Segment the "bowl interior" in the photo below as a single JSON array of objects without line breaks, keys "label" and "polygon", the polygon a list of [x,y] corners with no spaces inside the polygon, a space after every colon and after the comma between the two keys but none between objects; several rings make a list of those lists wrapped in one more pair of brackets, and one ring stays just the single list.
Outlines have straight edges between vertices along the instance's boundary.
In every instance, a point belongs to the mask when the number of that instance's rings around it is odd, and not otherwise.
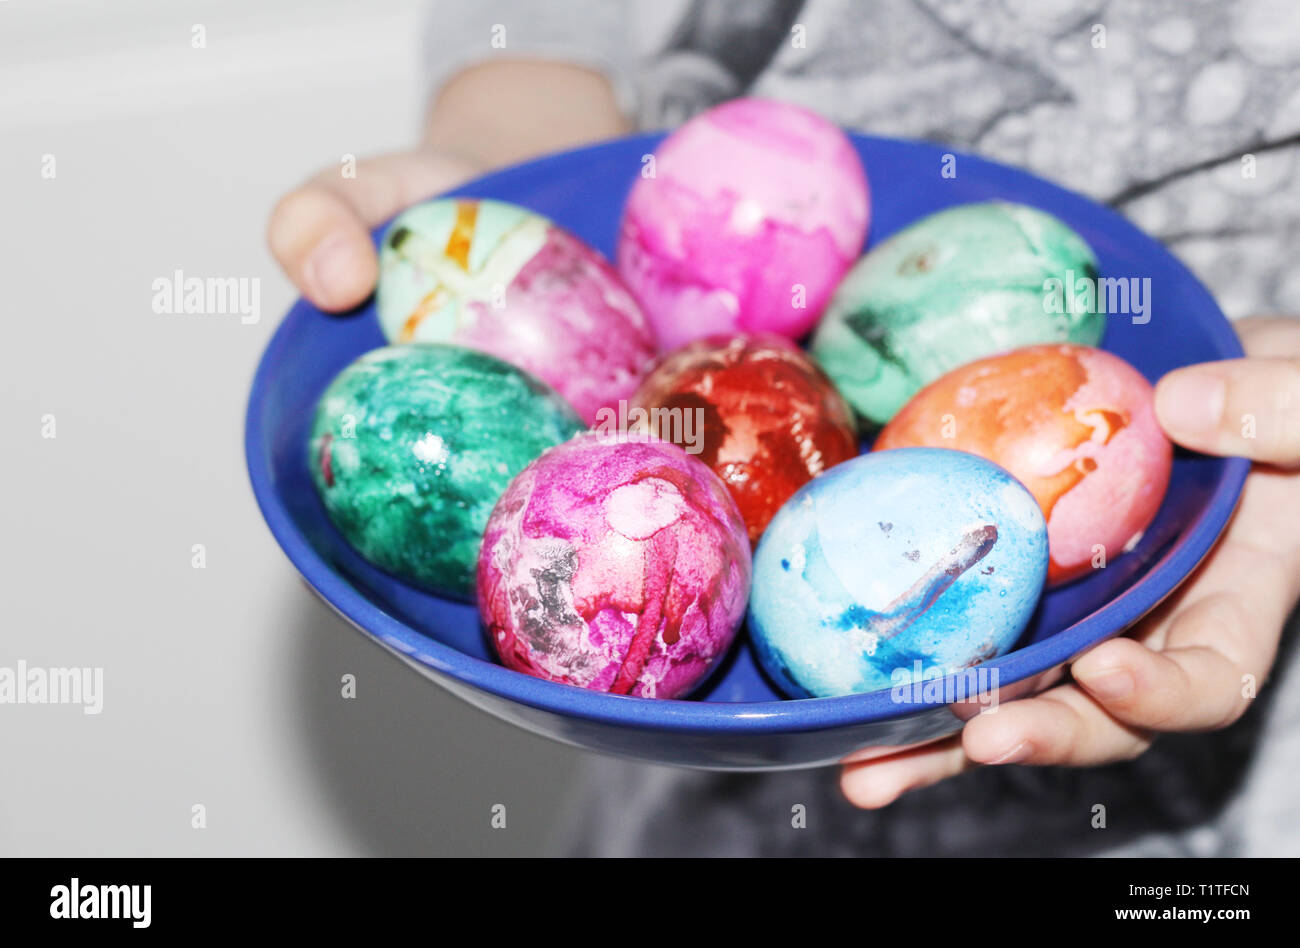
[{"label": "bowl interior", "polygon": [[[287,315],[260,366],[249,408],[248,455],[255,491],[276,537],[312,585],[345,615],[421,664],[498,691],[511,673],[495,665],[473,607],[424,594],[370,566],[333,530],[317,497],[307,467],[307,435],[316,400],[334,375],[361,353],[384,344],[372,303],[350,314],[332,317],[301,301]],[[1110,315],[1102,347],[1125,358],[1152,381],[1178,365],[1240,355],[1235,336],[1210,296],[1173,257],[1110,210],[1025,173],[959,154],[956,178],[940,177],[944,149],[922,144],[854,136],[872,184],[873,215],[869,246],[930,212],[958,203],[998,198],[1028,203],[1058,215],[1083,235],[1098,255],[1102,276],[1149,279],[1150,320],[1142,325],[1129,316]],[[1167,495],[1156,518],[1136,548],[1081,581],[1047,592],[1015,652],[1001,660],[1012,681],[1042,671],[1107,636],[1120,632],[1162,598],[1204,553],[1232,511],[1246,463],[1177,452]],[[480,179],[452,193],[509,200],[545,214],[612,257],[623,198],[659,138],[640,136],[540,160]],[[693,697],[705,703],[770,702],[783,698],[760,672],[748,644],[743,641]],[[543,682],[519,683],[529,702],[589,704],[590,698],[647,704],[641,699],[576,694],[582,690]],[[1074,638],[1047,650],[1030,647],[1072,634]],[[907,707],[896,704],[872,708],[874,713],[904,713]],[[844,698],[782,703],[806,705]]]}]

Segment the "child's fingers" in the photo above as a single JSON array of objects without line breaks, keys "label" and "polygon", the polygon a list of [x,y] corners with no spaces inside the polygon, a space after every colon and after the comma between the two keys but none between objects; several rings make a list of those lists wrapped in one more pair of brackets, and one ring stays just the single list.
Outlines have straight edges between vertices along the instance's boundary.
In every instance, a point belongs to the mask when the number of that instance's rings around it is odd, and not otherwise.
[{"label": "child's fingers", "polygon": [[[1116,639],[1101,645],[1072,664],[1076,683],[1053,688],[1035,697],[1006,703],[969,721],[960,737],[915,750],[846,764],[840,781],[847,798],[857,806],[882,807],[908,790],[934,783],[980,763],[1093,766],[1136,757],[1150,745],[1152,731],[1213,728],[1227,725],[1241,714],[1274,660],[1280,628],[1300,582],[1294,537],[1278,528],[1278,515],[1296,504],[1294,479],[1276,469],[1256,468],[1231,526],[1213,555],[1176,599],[1144,624],[1137,639]],[[1295,418],[1300,391],[1289,387],[1300,372],[1300,322],[1278,319],[1251,319],[1240,324],[1245,349],[1255,358],[1179,371],[1224,371],[1221,422],[1248,401],[1269,405],[1253,418],[1257,434],[1262,421],[1272,425],[1270,440],[1250,453],[1257,457],[1287,458],[1287,425],[1277,423],[1279,415]],[[1300,445],[1291,455],[1300,459]]]},{"label": "child's fingers", "polygon": [[366,225],[346,200],[319,184],[309,183],[282,198],[272,213],[268,230],[268,243],[285,273],[309,300],[325,311],[345,310],[360,304],[369,294],[377,281],[378,265]]},{"label": "child's fingers", "polygon": [[[1094,766],[1133,758],[1150,746],[1151,732],[1209,729],[1228,725],[1244,711],[1272,662],[1278,640],[1269,615],[1255,615],[1240,599],[1251,595],[1249,583],[1231,593],[1216,591],[1179,611],[1163,636],[1165,651],[1158,652],[1133,639],[1114,639],[1095,648],[1071,666],[1077,683],[1053,688],[1036,697],[1006,703],[969,721],[960,737],[880,759],[846,765],[840,782],[849,801],[863,808],[883,807],[907,791],[937,782],[978,764]],[[1251,570],[1265,587],[1277,579],[1258,567]]]},{"label": "child's fingers", "polygon": [[468,163],[429,152],[413,152],[360,161],[355,167],[355,175],[344,176],[341,170],[323,172],[279,201],[268,223],[268,243],[283,269],[305,296],[322,309],[336,312],[362,303],[374,288],[379,270],[369,230],[406,206],[456,184],[475,171]]},{"label": "child's fingers", "polygon": [[944,740],[882,758],[844,765],[841,776],[841,790],[850,803],[862,809],[876,809],[886,806],[906,792],[936,783],[961,772],[971,766],[962,748],[960,734]]},{"label": "child's fingers", "polygon": [[1058,686],[1037,696],[1004,704],[969,721],[960,737],[881,759],[846,765],[840,783],[849,801],[862,808],[882,808],[907,791],[933,784],[979,764],[1094,766],[1134,758],[1150,747],[1151,731],[1203,729],[1226,726],[1243,712],[1242,668],[1256,666],[1265,671],[1271,662],[1272,648],[1267,641],[1252,645],[1248,636],[1234,632],[1245,621],[1222,595],[1208,597],[1180,614],[1169,630],[1169,651],[1160,654],[1131,639],[1115,639],[1101,645],[1073,664],[1077,684]]},{"label": "child's fingers", "polygon": [[1300,317],[1274,316],[1253,316],[1235,321],[1234,326],[1241,340],[1245,353],[1249,357],[1269,358],[1300,357]]},{"label": "child's fingers", "polygon": [[1149,736],[1124,725],[1110,716],[1075,685],[1061,685],[1038,696],[1001,705],[972,719],[962,732],[963,746],[967,756],[977,763],[1082,766],[1092,766],[1136,757],[1150,745]]},{"label": "child's fingers", "polygon": [[[1216,644],[1193,645],[1156,652],[1130,639],[1117,639],[1101,644],[1075,663],[1073,671],[1077,684],[1111,716],[1132,727],[1163,731],[1186,731],[1221,728],[1233,722],[1245,710],[1246,702],[1242,699],[1243,673],[1236,661],[1223,653]],[[1213,626],[1240,621],[1227,597],[1209,597],[1186,610],[1175,620],[1174,627],[1190,624]]]},{"label": "child's fingers", "polygon": [[1156,387],[1155,402],[1158,420],[1172,439],[1187,447],[1218,455],[1237,455],[1280,465],[1300,464],[1300,359],[1255,357],[1197,365],[1173,371],[1162,378]]},{"label": "child's fingers", "polygon": [[1240,455],[1263,461],[1286,465],[1300,463],[1300,319],[1283,317],[1251,317],[1235,324],[1248,358],[1191,366],[1167,374],[1156,387],[1156,408],[1159,419],[1172,438],[1187,447],[1222,455]]},{"label": "child's fingers", "polygon": [[[1254,656],[1242,673],[1257,671],[1271,664],[1282,625],[1300,594],[1300,538],[1286,523],[1287,513],[1300,505],[1300,477],[1277,468],[1256,466],[1246,481],[1238,507],[1218,545],[1182,587],[1167,603],[1143,620],[1133,637],[1155,651],[1206,644],[1208,640],[1221,641],[1230,636],[1248,635],[1250,642],[1225,642],[1223,649]],[[1243,624],[1178,623],[1179,635],[1170,635],[1181,616],[1201,600],[1218,596],[1235,597],[1250,620]]]},{"label": "child's fingers", "polygon": [[964,731],[964,746],[971,759],[984,763],[1095,765],[1133,757],[1149,745],[1149,731],[1183,731],[1224,727],[1241,715],[1274,659],[1281,620],[1268,590],[1280,584],[1280,573],[1268,570],[1228,544],[1219,550],[1210,571],[1197,579],[1207,594],[1179,609],[1153,648],[1127,637],[1104,642],[1071,665],[1076,684],[1052,689],[1035,698],[1005,704],[972,720]]},{"label": "child's fingers", "polygon": [[1199,578],[1209,593],[1179,609],[1155,644],[1161,651],[1131,639],[1115,639],[1098,646],[1072,664],[1075,685],[1053,689],[1035,698],[1000,706],[994,714],[982,714],[967,725],[964,735],[965,751],[975,762],[1092,765],[1127,759],[1147,748],[1150,731],[1180,731],[1219,728],[1232,723],[1245,709],[1273,661],[1281,622],[1269,591],[1282,581],[1278,573],[1235,557],[1230,544],[1218,552],[1210,573]]},{"label": "child's fingers", "polygon": [[1111,714],[1129,725],[1167,731],[1218,728],[1234,722],[1244,711],[1274,662],[1282,625],[1295,597],[1294,564],[1284,552],[1271,549],[1263,536],[1252,544],[1249,530],[1262,489],[1273,485],[1256,481],[1248,486],[1236,519],[1210,561],[1195,578],[1175,614],[1151,634],[1139,634],[1139,641],[1112,639],[1076,660],[1071,670],[1076,681]]},{"label": "child's fingers", "polygon": [[1139,629],[1135,640],[1119,639],[1104,643],[1072,663],[1075,681],[1112,715],[1131,726],[1165,730],[1192,730],[1227,726],[1243,713],[1274,661],[1283,623],[1295,599],[1300,579],[1291,546],[1295,539],[1276,530],[1278,512],[1297,502],[1294,489],[1283,475],[1257,471],[1248,481],[1234,520],[1212,555],[1178,596],[1173,614],[1150,617]]}]

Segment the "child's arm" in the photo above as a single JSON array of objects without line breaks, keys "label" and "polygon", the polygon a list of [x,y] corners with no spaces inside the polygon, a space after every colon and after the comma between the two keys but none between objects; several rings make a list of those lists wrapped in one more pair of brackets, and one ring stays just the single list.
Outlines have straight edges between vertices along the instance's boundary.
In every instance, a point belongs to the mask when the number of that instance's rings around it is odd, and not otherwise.
[{"label": "child's arm", "polygon": [[358,305],[372,292],[377,278],[377,261],[368,230],[405,207],[500,165],[622,134],[629,128],[607,80],[597,72],[560,62],[498,61],[465,69],[445,84],[432,105],[421,144],[413,150],[358,162],[355,178],[343,178],[338,168],[324,170],[278,201],[268,224],[268,242],[281,267],[307,298],[325,310],[338,311]]},{"label": "child's arm", "polygon": [[1282,628],[1300,596],[1300,319],[1249,319],[1237,324],[1248,358],[1187,367],[1168,374],[1156,388],[1156,409],[1162,425],[1175,442],[1205,453],[1248,456],[1256,461],[1229,529],[1190,580],[1127,636],[1106,641],[1076,660],[1070,668],[1073,680],[1028,699],[1010,702],[968,721],[960,735],[932,745],[846,764],[841,782],[846,795],[857,806],[872,808],[886,805],[908,790],[924,787],[978,764],[1022,763],[1036,765],[1096,766],[1138,756],[1160,732],[1216,730],[1237,721],[1263,686],[1275,659]]}]

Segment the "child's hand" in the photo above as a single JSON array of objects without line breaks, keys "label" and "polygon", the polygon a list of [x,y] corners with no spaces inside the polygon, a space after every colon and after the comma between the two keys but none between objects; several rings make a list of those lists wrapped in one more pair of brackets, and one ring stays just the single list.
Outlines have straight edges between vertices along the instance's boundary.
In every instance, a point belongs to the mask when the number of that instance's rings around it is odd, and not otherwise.
[{"label": "child's hand", "polygon": [[343,177],[341,168],[327,169],[281,199],[270,217],[267,242],[286,274],[309,300],[325,311],[343,311],[364,302],[374,288],[378,274],[377,258],[369,230],[404,208],[478,174],[481,169],[470,160],[428,149],[395,154],[356,163],[355,177]]},{"label": "child's hand", "polygon": [[[1239,508],[1221,539],[1190,579],[1128,636],[1106,640],[1071,665],[1072,680],[1033,697],[1007,703],[968,721],[961,734],[937,743],[867,759],[868,751],[845,764],[841,783],[848,800],[864,809],[884,806],[908,790],[932,784],[978,764],[1097,765],[1137,757],[1161,731],[1215,730],[1237,721],[1263,684],[1275,657],[1281,630],[1300,592],[1300,319],[1256,319],[1238,324],[1248,358],[1188,367],[1168,374],[1156,388],[1156,410],[1162,425],[1176,443],[1207,453],[1248,456],[1257,462],[1247,479]],[[1243,436],[1252,420],[1254,437]]]},{"label": "child's hand", "polygon": [[354,177],[344,178],[340,168],[326,170],[280,200],[267,227],[270,247],[287,275],[308,299],[326,311],[346,310],[362,303],[375,287],[379,266],[368,231],[408,206],[499,166],[521,161],[541,153],[580,146],[629,130],[608,81],[600,74],[575,65],[548,61],[506,60],[474,65],[457,74],[440,90],[428,115],[421,149],[360,162]]}]

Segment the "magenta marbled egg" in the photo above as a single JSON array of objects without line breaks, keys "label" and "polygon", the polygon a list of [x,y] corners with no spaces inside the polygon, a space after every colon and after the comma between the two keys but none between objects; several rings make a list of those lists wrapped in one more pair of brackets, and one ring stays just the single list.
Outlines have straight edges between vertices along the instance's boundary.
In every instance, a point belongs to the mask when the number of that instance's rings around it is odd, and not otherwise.
[{"label": "magenta marbled egg", "polygon": [[683,695],[697,685],[728,649],[744,616],[751,575],[750,545],[744,522],[725,486],[709,468],[674,445],[644,436],[586,433],[545,452],[513,480],[489,519],[477,569],[478,604],[491,642],[505,666],[539,677],[600,691],[666,699]]},{"label": "magenta marbled egg", "polygon": [[487,352],[548,382],[567,399],[588,424],[602,407],[613,407],[631,395],[655,354],[655,341],[645,316],[614,270],[599,253],[548,219],[513,204],[485,199],[441,198],[415,205],[395,218],[381,241],[377,310],[381,327],[390,342],[447,342]]},{"label": "magenta marbled egg", "polygon": [[796,339],[812,328],[837,283],[860,253],[869,224],[870,202],[866,176],[853,144],[837,126],[798,106],[762,99],[731,100],[692,119],[663,141],[631,190],[624,212],[617,251],[617,268],[654,325],[661,346],[668,350],[696,338],[717,333],[771,331]]}]

